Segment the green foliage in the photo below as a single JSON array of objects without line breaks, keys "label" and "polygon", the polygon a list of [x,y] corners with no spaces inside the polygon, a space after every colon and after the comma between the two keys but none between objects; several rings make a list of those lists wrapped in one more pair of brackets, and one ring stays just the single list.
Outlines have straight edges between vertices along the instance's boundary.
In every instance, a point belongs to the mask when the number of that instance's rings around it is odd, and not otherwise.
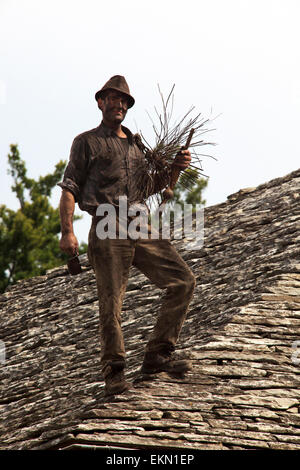
[{"label": "green foliage", "polygon": [[202,192],[206,187],[208,183],[206,179],[202,178],[198,179],[197,176],[197,170],[192,169],[188,169],[182,173],[176,186],[175,185],[173,201],[178,204],[183,208],[184,203],[188,204],[197,205],[195,204],[205,205],[206,201],[202,197]]},{"label": "green foliage", "polygon": [[[17,145],[11,145],[8,161],[9,166],[8,173],[13,179],[12,191],[15,193],[21,207],[15,211],[8,208],[4,205],[0,205],[0,292],[4,292],[7,286],[14,283],[18,280],[44,274],[47,270],[65,263],[67,257],[59,248],[60,219],[59,214],[59,208],[53,208],[49,200],[52,190],[62,177],[66,163],[62,161],[56,164],[54,172],[45,176],[40,176],[37,181],[27,177],[27,171],[25,163],[21,158]],[[86,244],[81,243],[79,253],[86,252]],[[74,221],[81,217],[75,215]]]}]

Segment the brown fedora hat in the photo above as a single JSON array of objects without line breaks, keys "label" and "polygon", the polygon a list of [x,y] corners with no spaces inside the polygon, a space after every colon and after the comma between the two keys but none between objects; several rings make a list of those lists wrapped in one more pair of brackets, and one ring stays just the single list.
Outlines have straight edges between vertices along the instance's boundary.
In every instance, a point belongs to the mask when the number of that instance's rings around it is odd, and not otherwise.
[{"label": "brown fedora hat", "polygon": [[134,105],[135,101],[133,97],[130,95],[130,91],[127,83],[124,77],[119,75],[114,75],[116,76],[111,77],[100,90],[96,92],[95,96],[96,102],[100,96],[100,99],[102,94],[105,90],[115,90],[119,92],[124,93],[128,98],[128,108],[130,108]]}]

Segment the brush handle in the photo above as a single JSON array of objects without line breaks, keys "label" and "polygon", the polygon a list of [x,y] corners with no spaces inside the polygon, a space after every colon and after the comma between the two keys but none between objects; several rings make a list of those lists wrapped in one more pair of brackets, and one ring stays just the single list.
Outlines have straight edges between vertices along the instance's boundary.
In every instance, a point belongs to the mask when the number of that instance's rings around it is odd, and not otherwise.
[{"label": "brush handle", "polygon": [[[182,170],[175,167],[173,167],[171,175],[171,179],[169,187],[165,190],[163,194],[164,200],[167,200],[173,198],[174,194],[173,195],[173,190],[179,178],[180,174]],[[187,150],[189,147],[194,133],[194,129],[191,129],[185,145],[183,146],[181,150]]]}]

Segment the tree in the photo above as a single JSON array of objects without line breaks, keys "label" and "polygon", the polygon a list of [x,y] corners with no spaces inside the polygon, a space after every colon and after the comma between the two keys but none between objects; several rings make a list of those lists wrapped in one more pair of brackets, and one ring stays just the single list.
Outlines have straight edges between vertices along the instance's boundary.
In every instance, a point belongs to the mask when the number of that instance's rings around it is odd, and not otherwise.
[{"label": "tree", "polygon": [[208,183],[207,179],[202,178],[198,178],[197,171],[193,169],[187,169],[181,175],[177,184],[174,189],[174,202],[178,204],[183,208],[185,202],[187,204],[191,204],[194,206],[197,204],[201,205],[205,205],[206,201],[202,197],[202,191],[206,188]]},{"label": "tree", "polygon": [[[68,256],[61,252],[59,245],[60,221],[59,208],[53,208],[50,203],[50,198],[52,190],[61,179],[66,165],[65,161],[60,161],[56,164],[54,172],[40,177],[37,181],[28,177],[25,162],[21,159],[17,145],[11,144],[8,156],[8,162],[9,166],[8,173],[13,179],[12,191],[15,193],[20,205],[19,209],[15,211],[10,209],[4,205],[0,205],[0,292],[4,292],[8,285],[12,284],[19,280],[39,275],[43,275],[47,270],[65,263]],[[81,243],[79,253],[86,252],[87,244]],[[75,216],[74,221],[82,217]]]}]

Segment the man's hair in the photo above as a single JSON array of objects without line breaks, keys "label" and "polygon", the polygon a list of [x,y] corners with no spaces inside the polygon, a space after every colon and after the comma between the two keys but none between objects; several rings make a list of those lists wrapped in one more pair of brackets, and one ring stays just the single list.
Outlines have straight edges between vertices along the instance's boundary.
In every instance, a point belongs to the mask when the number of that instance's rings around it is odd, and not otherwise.
[{"label": "man's hair", "polygon": [[[105,100],[106,97],[111,90],[110,89],[106,89],[108,90],[103,90],[105,91],[101,92],[101,96],[99,93],[98,99],[100,98],[101,100]],[[97,99],[98,107],[101,111],[102,111],[99,105],[99,103]]]},{"label": "man's hair", "polygon": [[99,94],[99,99],[100,97],[103,101],[105,99],[108,94],[111,90],[112,89],[109,89],[105,90]]}]

